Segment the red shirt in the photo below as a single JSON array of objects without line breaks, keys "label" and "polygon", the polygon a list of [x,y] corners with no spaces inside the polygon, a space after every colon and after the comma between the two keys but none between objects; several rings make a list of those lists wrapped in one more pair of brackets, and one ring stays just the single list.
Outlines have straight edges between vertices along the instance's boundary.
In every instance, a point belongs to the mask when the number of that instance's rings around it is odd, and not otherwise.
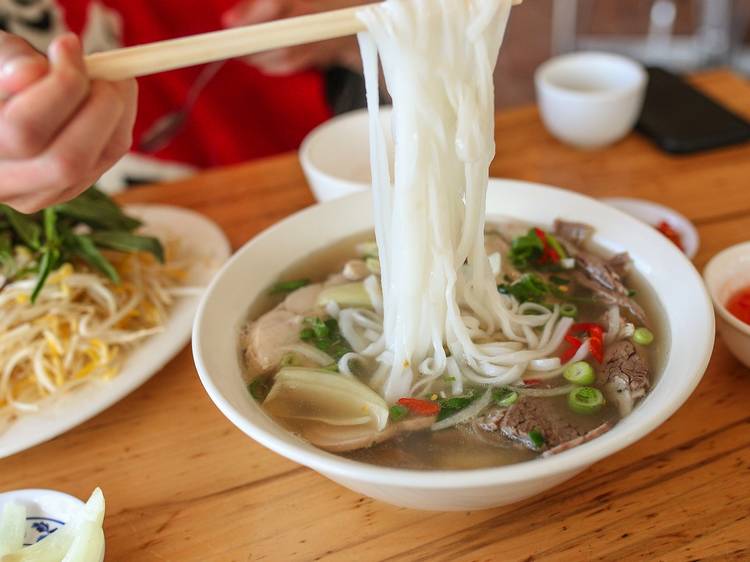
[{"label": "red shirt", "polygon": [[[330,117],[331,111],[326,102],[322,74],[312,71],[281,77],[269,77],[242,61],[234,60],[226,63],[202,93],[184,129],[167,147],[154,155],[160,158],[179,161],[202,167],[231,164],[296,149],[304,136],[315,126]],[[119,13],[122,19],[123,43],[133,45],[222,29],[221,15],[235,4],[236,0],[99,0],[103,4]],[[135,147],[143,133],[159,118],[180,108],[202,67],[196,67],[168,72],[141,78],[138,116],[134,132]],[[63,9],[66,24],[74,32],[81,33],[86,24],[90,0],[57,0]]]}]

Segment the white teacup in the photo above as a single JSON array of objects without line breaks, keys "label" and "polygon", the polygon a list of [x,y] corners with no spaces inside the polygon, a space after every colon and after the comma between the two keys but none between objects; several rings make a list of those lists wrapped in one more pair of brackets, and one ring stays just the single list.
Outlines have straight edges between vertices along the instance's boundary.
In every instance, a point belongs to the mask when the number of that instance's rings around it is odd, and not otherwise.
[{"label": "white teacup", "polygon": [[599,52],[579,52],[555,57],[542,64],[535,73],[535,86],[542,119],[549,132],[561,141],[580,148],[598,148],[615,142],[625,136],[634,126],[642,107],[648,77],[642,65],[629,58],[614,54]]}]

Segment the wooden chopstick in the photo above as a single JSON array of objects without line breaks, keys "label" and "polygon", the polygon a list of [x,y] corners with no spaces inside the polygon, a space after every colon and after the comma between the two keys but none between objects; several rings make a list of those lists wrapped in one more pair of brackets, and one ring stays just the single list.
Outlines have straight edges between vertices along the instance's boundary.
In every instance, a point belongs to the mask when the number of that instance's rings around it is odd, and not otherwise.
[{"label": "wooden chopstick", "polygon": [[[116,81],[211,62],[248,55],[268,50],[342,37],[358,33],[366,29],[355,15],[363,6],[349,8],[278,20],[266,23],[196,35],[93,54],[86,57],[86,64],[90,78]],[[524,0],[513,0],[513,5],[519,4]]]}]

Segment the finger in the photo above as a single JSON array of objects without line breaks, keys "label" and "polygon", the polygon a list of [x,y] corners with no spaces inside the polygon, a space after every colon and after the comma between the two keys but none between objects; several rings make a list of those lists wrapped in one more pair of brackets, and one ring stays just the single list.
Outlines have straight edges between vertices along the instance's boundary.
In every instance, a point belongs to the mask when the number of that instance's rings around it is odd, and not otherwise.
[{"label": "finger", "polygon": [[227,27],[234,27],[264,22],[285,17],[291,12],[291,3],[287,0],[243,0],[222,15],[222,23]]},{"label": "finger", "polygon": [[0,32],[0,99],[5,99],[21,91],[46,74],[48,67],[47,59],[32,47],[28,42],[17,36],[4,32]]},{"label": "finger", "polygon": [[[62,191],[89,178],[94,171],[125,110],[124,105],[114,85],[107,82],[97,81],[92,83],[91,93],[81,110],[53,142],[45,153],[32,161],[4,163],[0,168],[4,200],[12,201],[26,209],[34,207],[41,208],[53,203]],[[34,193],[28,193],[30,185],[35,187]]]},{"label": "finger", "polygon": [[50,49],[51,70],[46,76],[21,93],[13,97],[0,111],[0,157],[8,159],[31,158],[41,153],[78,109],[88,94],[89,80],[85,72],[82,49],[78,38],[73,35],[67,35],[55,41]]},{"label": "finger", "polygon": [[95,166],[95,175],[97,179],[123,156],[128,152],[132,145],[133,135],[133,127],[136,119],[138,90],[136,80],[130,80],[115,84],[125,108],[121,117],[113,133]]}]

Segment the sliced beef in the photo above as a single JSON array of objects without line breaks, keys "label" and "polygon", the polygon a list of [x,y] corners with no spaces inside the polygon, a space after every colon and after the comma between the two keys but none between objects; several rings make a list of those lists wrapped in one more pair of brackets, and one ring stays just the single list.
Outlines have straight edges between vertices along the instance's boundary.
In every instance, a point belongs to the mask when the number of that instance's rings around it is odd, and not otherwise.
[{"label": "sliced beef", "polygon": [[613,291],[604,287],[603,285],[582,272],[577,271],[574,276],[576,283],[592,292],[596,301],[606,305],[616,305],[626,310],[639,323],[643,325],[648,324],[645,312],[641,306],[629,296],[618,291]]},{"label": "sliced beef", "polygon": [[580,436],[560,444],[545,451],[542,456],[546,457],[561,453],[582,444],[590,441],[602,435],[611,429],[613,424],[608,421]]},{"label": "sliced beef", "polygon": [[646,316],[641,306],[630,297],[627,287],[623,284],[623,278],[629,271],[631,261],[628,253],[620,253],[607,260],[584,250],[583,245],[593,233],[593,229],[587,225],[557,220],[553,231],[569,253],[575,258],[577,267],[581,270],[576,272],[575,278],[578,284],[593,292],[596,300],[607,305],[615,304],[626,310],[641,324],[646,324]]},{"label": "sliced beef", "polygon": [[594,233],[594,229],[590,226],[583,223],[570,222],[557,219],[554,224],[553,232],[555,236],[563,239],[578,247],[582,246]]},{"label": "sliced beef", "polygon": [[604,386],[605,393],[608,399],[616,404],[621,415],[627,415],[632,409],[636,400],[646,394],[650,385],[648,364],[638,352],[634,344],[628,340],[621,340],[607,347],[602,368],[599,374],[600,381]]},{"label": "sliced beef", "polygon": [[[538,452],[547,447],[553,447],[572,439],[579,437],[579,431],[555,413],[549,401],[542,398],[521,397],[517,402],[508,408],[493,408],[475,422],[476,429],[487,432],[498,432],[504,437],[525,447]],[[533,431],[538,431],[544,438],[544,446],[538,447],[528,434]]]},{"label": "sliced beef", "polygon": [[[492,408],[474,422],[474,429],[480,436],[484,432],[490,435],[500,435],[510,441],[536,452],[544,452],[545,456],[559,453],[591,440],[603,434],[610,429],[612,424],[607,422],[584,434],[557,413],[548,398],[521,397],[516,403],[508,408]],[[533,431],[539,432],[544,440],[544,444],[539,448],[528,434]]]}]

